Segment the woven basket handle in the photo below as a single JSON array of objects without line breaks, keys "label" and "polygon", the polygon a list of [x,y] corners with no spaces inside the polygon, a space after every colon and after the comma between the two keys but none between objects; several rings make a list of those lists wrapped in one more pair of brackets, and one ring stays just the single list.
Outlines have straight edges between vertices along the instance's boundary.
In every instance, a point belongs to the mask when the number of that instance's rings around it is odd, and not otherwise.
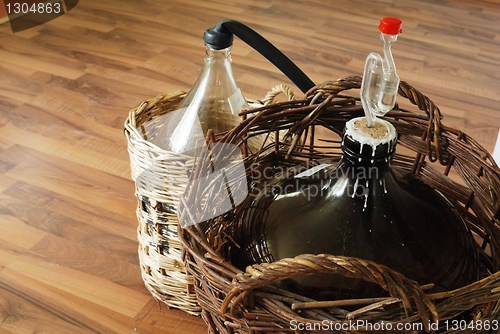
[{"label": "woven basket handle", "polygon": [[430,321],[427,311],[429,311],[433,322],[438,321],[438,315],[435,305],[422,290],[418,283],[387,267],[373,262],[352,257],[336,256],[325,254],[316,255],[304,254],[296,257],[283,259],[273,263],[265,263],[258,265],[253,265],[246,268],[246,273],[237,274],[232,283],[233,287],[223,302],[221,309],[222,313],[226,313],[230,303],[232,302],[231,313],[233,313],[235,307],[251,290],[269,285],[274,282],[297,276],[301,276],[319,273],[337,274],[345,277],[358,278],[377,284],[389,292],[392,297],[399,298],[403,304],[408,318],[412,315],[412,308],[410,299],[412,299],[417,307],[419,315],[425,325]]},{"label": "woven basket handle", "polygon": [[[425,135],[425,140],[427,144],[428,152],[428,156],[431,162],[433,162],[437,159],[441,164],[446,165],[448,160],[443,153],[443,143],[444,143],[442,135],[442,122],[443,117],[437,105],[426,96],[405,81],[401,81],[399,87],[398,94],[408,99],[413,104],[426,113],[429,118],[429,122],[427,131]],[[436,148],[436,159],[433,158],[431,146],[430,144],[433,140]]]},{"label": "woven basket handle", "polygon": [[[449,162],[445,154],[443,154],[443,144],[442,129],[443,127],[441,122],[443,117],[437,105],[426,96],[405,81],[401,81],[399,87],[398,94],[407,99],[413,104],[426,113],[429,118],[428,128],[424,140],[427,142],[428,156],[432,163],[437,159],[441,164],[445,165]],[[305,99],[316,100],[321,97],[323,99],[329,96],[336,96],[342,91],[355,88],[361,88],[362,76],[350,76],[334,81],[328,81],[314,87],[305,94]],[[436,158],[433,158],[431,142],[434,142],[436,149]]]}]

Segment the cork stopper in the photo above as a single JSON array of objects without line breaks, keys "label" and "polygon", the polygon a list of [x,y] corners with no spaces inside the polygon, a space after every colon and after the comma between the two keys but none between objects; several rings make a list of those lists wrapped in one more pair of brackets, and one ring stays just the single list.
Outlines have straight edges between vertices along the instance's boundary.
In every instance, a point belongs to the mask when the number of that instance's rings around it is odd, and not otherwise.
[{"label": "cork stopper", "polygon": [[383,137],[387,135],[389,131],[386,125],[380,122],[375,122],[375,126],[371,128],[367,127],[367,120],[366,118],[363,118],[355,120],[354,125],[357,130],[364,132],[369,135],[374,139],[378,139]]},{"label": "cork stopper", "polygon": [[393,125],[385,120],[376,119],[375,126],[371,128],[367,127],[367,121],[366,117],[359,117],[351,120],[346,123],[342,144],[342,148],[347,157],[354,161],[369,163],[376,163],[388,160],[394,153],[397,141],[397,134]]}]

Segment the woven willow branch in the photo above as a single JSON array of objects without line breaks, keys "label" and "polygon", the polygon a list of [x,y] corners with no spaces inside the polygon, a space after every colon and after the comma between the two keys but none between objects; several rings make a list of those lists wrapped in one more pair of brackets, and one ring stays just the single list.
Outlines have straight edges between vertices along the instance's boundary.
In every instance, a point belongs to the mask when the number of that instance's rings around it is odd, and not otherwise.
[{"label": "woven willow branch", "polygon": [[[397,107],[383,117],[394,125],[399,134],[398,146],[407,150],[394,156],[392,164],[398,173],[414,173],[447,196],[462,214],[470,229],[475,233],[480,247],[483,276],[481,280],[460,289],[436,294],[426,294],[426,287],[420,287],[392,269],[361,259],[342,257],[324,254],[316,255],[304,254],[292,259],[284,259],[268,264],[258,264],[248,267],[245,273],[228,263],[230,249],[235,246],[231,239],[231,231],[238,216],[251,201],[246,201],[230,213],[180,231],[180,239],[187,251],[186,268],[195,277],[198,300],[202,301],[203,315],[211,333],[288,333],[291,320],[318,325],[323,320],[341,323],[354,319],[374,322],[405,323],[424,323],[466,316],[474,320],[492,320],[500,318],[500,229],[498,219],[500,215],[500,171],[488,152],[463,132],[444,126],[439,108],[428,98],[403,80],[400,84],[399,94],[415,105],[414,112]],[[347,120],[364,115],[356,93],[349,95],[350,90],[360,89],[361,77],[353,76],[319,85],[308,92],[303,99],[267,105],[245,113],[246,119],[219,140],[226,143],[241,144],[242,138],[271,133],[275,135],[267,150],[252,153],[245,159],[250,190],[260,187],[257,170],[267,167],[284,168],[306,161],[322,159],[337,161],[341,155],[339,137]],[[273,286],[273,282],[295,276],[326,272],[359,278],[376,283],[388,291],[388,298],[368,298],[321,302]],[[454,181],[447,175],[454,169],[461,178],[460,182]],[[377,333],[365,328],[358,333]],[[447,331],[440,322],[439,333]],[[308,145],[298,139],[308,137]],[[326,138],[319,138],[326,133],[330,135]],[[313,329],[312,333],[323,333]]]}]

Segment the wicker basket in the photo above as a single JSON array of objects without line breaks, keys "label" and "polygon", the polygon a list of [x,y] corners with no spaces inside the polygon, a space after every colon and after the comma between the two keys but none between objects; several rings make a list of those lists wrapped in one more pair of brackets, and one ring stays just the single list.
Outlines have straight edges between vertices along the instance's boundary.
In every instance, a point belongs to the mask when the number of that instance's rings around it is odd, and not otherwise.
[{"label": "wicker basket", "polygon": [[[404,110],[398,106],[384,117],[394,125],[400,135],[398,149],[392,163],[394,169],[400,172],[416,174],[443,193],[455,204],[478,241],[482,272],[481,280],[458,290],[426,295],[425,289],[390,268],[362,259],[322,254],[318,255],[304,254],[292,259],[285,259],[269,264],[252,265],[243,272],[230,264],[228,254],[234,245],[230,237],[233,221],[248,203],[243,203],[233,211],[211,220],[179,230],[181,241],[187,249],[186,267],[195,279],[194,288],[210,333],[269,333],[273,332],[319,333],[334,332],[385,333],[400,330],[417,332],[461,332],[465,331],[483,333],[495,328],[495,322],[500,316],[500,276],[499,267],[500,237],[499,218],[500,171],[490,155],[470,137],[460,131],[446,127],[441,122],[442,116],[434,103],[405,82],[401,82],[399,94],[410,101],[408,109],[415,105],[424,112]],[[361,77],[350,77],[316,86],[301,100],[269,105],[254,111],[254,117],[249,117],[220,141],[240,145],[244,139],[262,133],[276,133],[276,141],[269,144],[275,151],[250,155],[245,159],[248,180],[255,190],[261,180],[255,178],[258,168],[292,166],[307,160],[336,159],[341,155],[340,139],[346,120],[364,115],[357,96],[361,81]],[[272,283],[294,276],[313,273],[332,273],[374,282],[388,291],[386,298],[369,298],[320,302],[275,287]],[[301,145],[298,138],[308,136],[308,145]],[[449,176],[453,170],[459,175],[454,182]],[[277,136],[284,130],[289,130],[286,136]]]},{"label": "wicker basket", "polygon": [[[197,302],[193,284],[193,278],[186,270],[183,260],[183,248],[179,240],[177,232],[178,220],[175,210],[179,200],[179,195],[183,194],[188,180],[186,173],[192,167],[194,159],[191,157],[165,151],[144,138],[144,124],[151,120],[174,110],[187,94],[181,91],[171,94],[158,96],[150,100],[145,101],[138,107],[130,111],[129,116],[125,122],[125,135],[128,141],[128,148],[131,164],[131,175],[136,184],[136,195],[138,202],[136,213],[139,224],[137,230],[139,245],[138,250],[142,277],[146,287],[156,299],[164,302],[167,306],[180,309],[194,315],[199,315],[201,310]],[[288,100],[296,99],[294,94],[287,85],[278,85],[269,92],[264,99],[257,101],[249,101],[254,108],[272,103],[276,96],[283,92]]]}]

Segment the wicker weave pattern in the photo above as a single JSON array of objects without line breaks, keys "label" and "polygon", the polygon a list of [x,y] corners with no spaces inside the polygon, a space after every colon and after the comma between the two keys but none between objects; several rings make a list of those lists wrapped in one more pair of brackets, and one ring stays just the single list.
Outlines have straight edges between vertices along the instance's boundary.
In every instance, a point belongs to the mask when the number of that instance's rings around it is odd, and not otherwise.
[{"label": "wicker weave pattern", "polygon": [[[183,260],[183,247],[177,234],[178,218],[175,211],[179,201],[179,195],[183,194],[188,180],[187,171],[191,171],[195,158],[163,150],[145,139],[143,125],[154,118],[162,116],[175,109],[187,94],[181,91],[171,94],[158,96],[144,102],[138,107],[131,111],[125,123],[125,135],[128,141],[128,148],[131,166],[131,177],[136,183],[136,195],[138,202],[136,213],[139,224],[137,234],[139,245],[138,250],[142,276],[145,285],[154,297],[170,307],[181,309],[193,315],[200,315],[201,308],[198,304],[193,284],[194,279],[186,270]],[[249,101],[253,107],[271,103],[282,92],[288,100],[294,99],[293,93],[287,85],[279,85],[272,89],[262,101]]]},{"label": "wicker weave pattern", "polygon": [[[477,238],[481,254],[482,280],[460,289],[437,294],[425,294],[425,287],[421,287],[391,269],[363,259],[349,258],[322,254],[318,255],[304,254],[292,259],[285,259],[269,264],[253,265],[243,272],[227,262],[229,249],[234,246],[229,238],[233,224],[250,200],[232,212],[202,224],[188,227],[181,231],[180,238],[187,250],[186,267],[195,278],[195,286],[203,317],[209,326],[211,333],[248,333],[289,332],[291,320],[306,323],[319,323],[324,320],[340,323],[354,319],[398,323],[423,323],[430,332],[430,324],[440,319],[494,320],[500,317],[500,274],[499,270],[500,234],[499,219],[500,171],[488,152],[465,133],[443,126],[438,106],[405,82],[401,82],[399,94],[408,99],[426,114],[397,108],[386,115],[400,135],[399,147],[407,149],[404,154],[397,152],[392,163],[397,172],[419,174],[423,179],[446,195],[456,206]],[[327,131],[332,135],[340,136],[346,121],[363,113],[358,99],[339,93],[360,87],[361,77],[351,77],[315,87],[301,100],[265,106],[255,111],[256,116],[248,118],[220,141],[239,144],[242,138],[265,132],[281,133],[288,129],[287,134],[274,143],[274,154],[254,154],[247,158],[247,178],[258,186],[259,180],[255,179],[255,169],[267,166],[290,166],[302,161],[328,158],[337,160],[341,153],[338,142],[318,140],[316,133]],[[319,302],[273,287],[270,283],[293,276],[313,273],[330,272],[375,282],[388,291],[388,297],[325,302]],[[463,184],[454,181],[447,176],[453,168],[462,179]],[[311,145],[301,145],[299,137],[309,136]],[[446,332],[442,321],[438,332]],[[319,329],[307,332],[318,333],[325,332]],[[364,333],[376,332],[365,328]]]},{"label": "wicker weave pattern", "polygon": [[182,248],[177,235],[177,216],[174,209],[178,204],[178,196],[183,193],[183,187],[188,181],[186,170],[194,163],[192,158],[165,151],[144,139],[141,127],[145,122],[175,109],[185,95],[184,91],[168,95],[161,95],[151,100],[146,101],[130,112],[125,124],[125,134],[127,138],[131,165],[131,178],[136,181],[136,195],[138,202],[136,213],[139,224],[137,232],[139,246],[138,250],[142,276],[145,285],[155,298],[164,302],[167,306],[181,309],[191,314],[198,315],[201,310],[197,302],[193,286],[193,279],[187,272],[183,263]]}]

